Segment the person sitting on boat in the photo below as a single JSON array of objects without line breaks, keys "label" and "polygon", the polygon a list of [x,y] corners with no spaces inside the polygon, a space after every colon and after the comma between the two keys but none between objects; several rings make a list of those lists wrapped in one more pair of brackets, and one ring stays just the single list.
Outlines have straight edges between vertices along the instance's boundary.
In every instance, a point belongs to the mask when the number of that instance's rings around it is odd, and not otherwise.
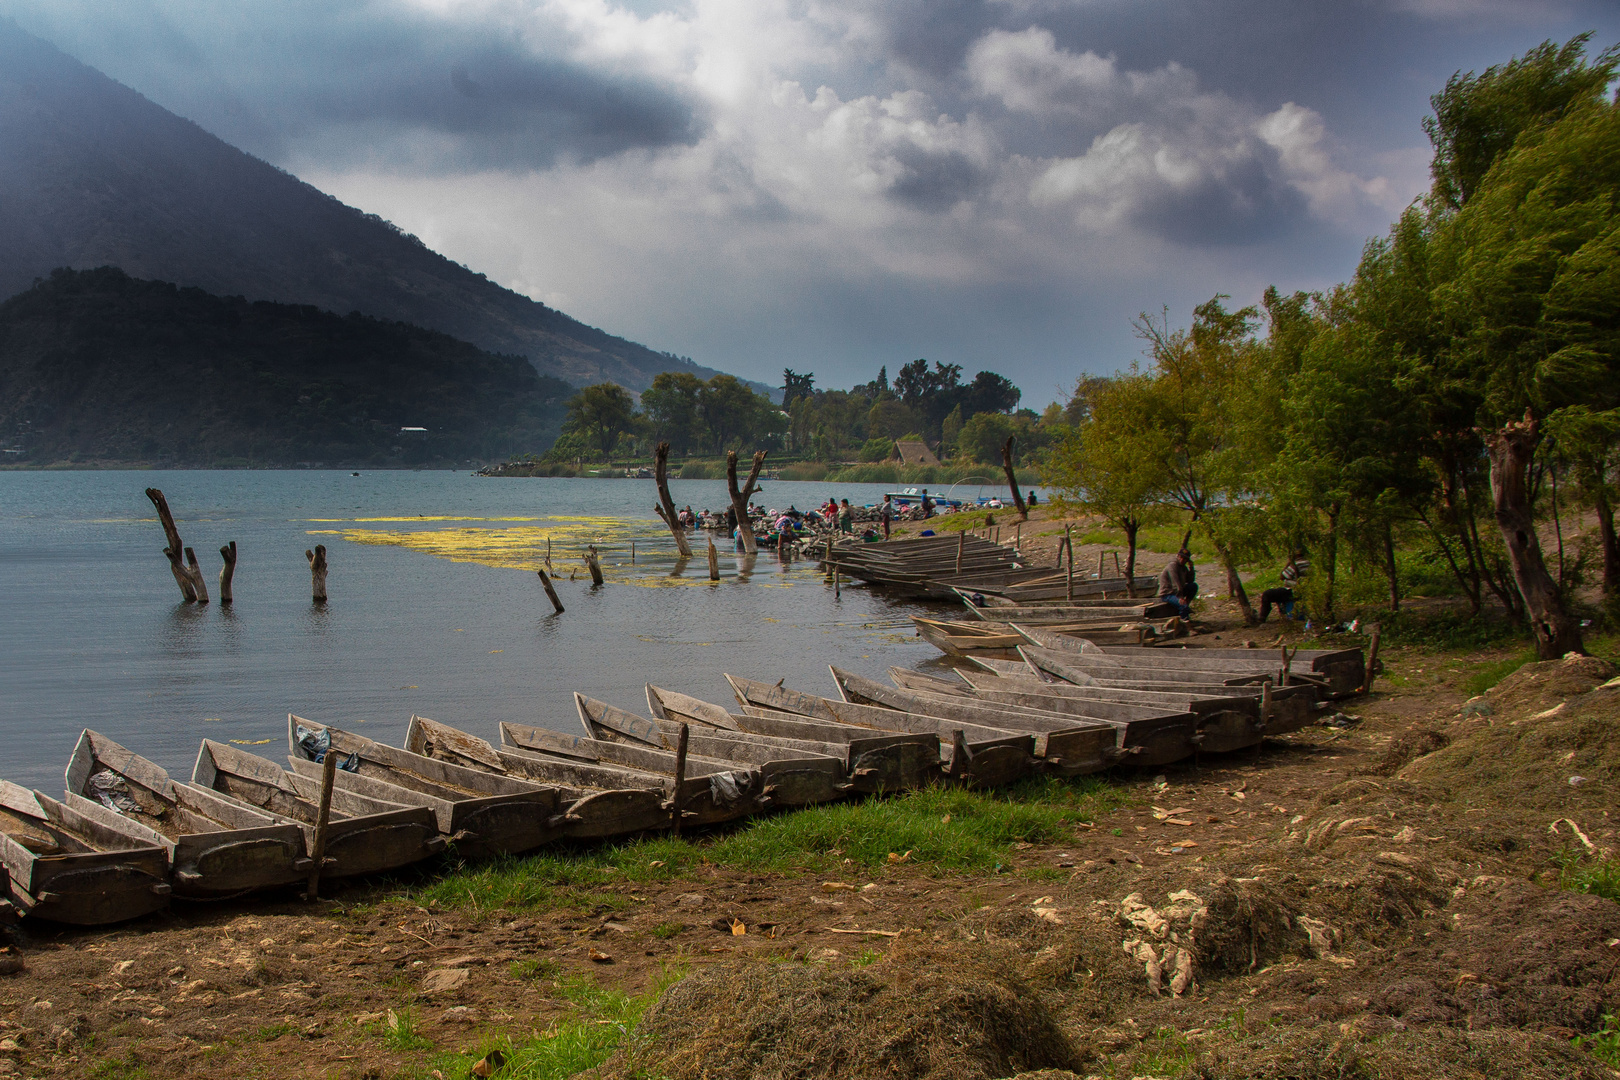
[{"label": "person sitting on boat", "polygon": [[1191,617],[1190,598],[1185,594],[1190,586],[1196,589],[1192,575],[1190,551],[1183,547],[1161,573],[1158,583],[1159,602],[1173,604],[1181,618],[1186,619]]},{"label": "person sitting on boat", "polygon": [[1268,619],[1271,609],[1275,604],[1285,619],[1292,619],[1297,600],[1295,589],[1301,577],[1308,573],[1309,565],[1304,553],[1295,551],[1281,573],[1282,585],[1266,590],[1261,594],[1259,620],[1262,624]]}]

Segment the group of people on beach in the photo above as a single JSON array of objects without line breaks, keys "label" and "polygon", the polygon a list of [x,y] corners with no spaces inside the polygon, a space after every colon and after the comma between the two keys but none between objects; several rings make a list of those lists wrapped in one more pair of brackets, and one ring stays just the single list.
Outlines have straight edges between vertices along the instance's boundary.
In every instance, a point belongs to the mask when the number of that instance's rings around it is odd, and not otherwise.
[{"label": "group of people on beach", "polygon": [[[1160,602],[1174,605],[1182,619],[1191,618],[1191,602],[1198,594],[1196,571],[1189,548],[1183,546],[1159,575],[1157,592]],[[1281,585],[1262,591],[1260,598],[1259,623],[1265,623],[1275,607],[1286,620],[1294,617],[1298,601],[1296,591],[1301,579],[1309,572],[1309,563],[1304,552],[1295,550],[1280,573]]]}]

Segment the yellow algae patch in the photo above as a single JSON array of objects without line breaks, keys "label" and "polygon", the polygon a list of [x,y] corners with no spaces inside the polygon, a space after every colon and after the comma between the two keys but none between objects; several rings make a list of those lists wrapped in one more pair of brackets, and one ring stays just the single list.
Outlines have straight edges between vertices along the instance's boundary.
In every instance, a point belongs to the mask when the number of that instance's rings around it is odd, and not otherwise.
[{"label": "yellow algae patch", "polygon": [[270,743],[275,740],[267,738],[260,740],[247,740],[233,739],[227,740],[232,744],[246,746],[261,745],[265,745]]}]

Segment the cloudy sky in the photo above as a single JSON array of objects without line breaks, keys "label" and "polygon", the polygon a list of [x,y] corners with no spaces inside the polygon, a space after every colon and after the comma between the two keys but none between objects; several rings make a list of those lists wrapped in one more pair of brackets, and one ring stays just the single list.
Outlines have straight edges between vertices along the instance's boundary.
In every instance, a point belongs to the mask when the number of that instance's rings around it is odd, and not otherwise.
[{"label": "cloudy sky", "polygon": [[1323,287],[1350,275],[1362,244],[1426,186],[1428,149],[1419,120],[1449,74],[1500,62],[1543,40],[1595,29],[1597,49],[1620,40],[1620,5],[1579,0],[281,0],[0,0],[0,13],[212,132],[413,233],[451,258],[604,329],[746,376],[779,383],[783,366],[816,372],[819,386],[846,386],[921,356],[1009,374],[1035,406],[1062,396],[1080,372],[1113,370],[1139,355],[1130,318],[1167,305],[1176,320],[1217,291],[1248,303],[1272,282],[1286,289]]}]

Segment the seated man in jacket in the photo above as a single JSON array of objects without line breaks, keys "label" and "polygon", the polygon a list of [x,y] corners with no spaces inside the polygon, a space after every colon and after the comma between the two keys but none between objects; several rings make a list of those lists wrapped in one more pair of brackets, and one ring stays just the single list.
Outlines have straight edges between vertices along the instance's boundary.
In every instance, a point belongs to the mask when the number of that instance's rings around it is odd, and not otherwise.
[{"label": "seated man in jacket", "polygon": [[1189,600],[1194,593],[1191,587],[1193,582],[1190,552],[1184,547],[1177,554],[1175,559],[1165,567],[1159,578],[1158,589],[1160,602],[1174,604],[1183,619],[1190,618],[1191,612]]}]

